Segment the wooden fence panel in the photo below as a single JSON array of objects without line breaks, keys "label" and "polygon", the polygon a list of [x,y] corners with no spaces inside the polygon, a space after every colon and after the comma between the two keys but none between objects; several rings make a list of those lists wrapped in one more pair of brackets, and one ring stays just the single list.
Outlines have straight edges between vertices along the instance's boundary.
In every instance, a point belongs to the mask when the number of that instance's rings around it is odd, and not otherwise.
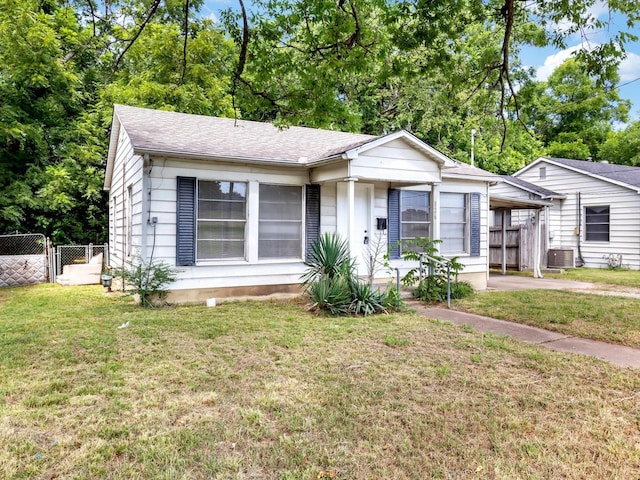
[{"label": "wooden fence panel", "polygon": [[[533,250],[535,243],[536,226],[531,221],[523,224],[506,227],[506,268],[520,271],[533,269],[534,262],[533,257]],[[489,262],[490,268],[502,268],[502,227],[490,227],[489,250]],[[542,261],[547,248],[546,242],[545,227],[544,222],[541,227],[541,245],[540,243],[541,255],[540,257]]]}]

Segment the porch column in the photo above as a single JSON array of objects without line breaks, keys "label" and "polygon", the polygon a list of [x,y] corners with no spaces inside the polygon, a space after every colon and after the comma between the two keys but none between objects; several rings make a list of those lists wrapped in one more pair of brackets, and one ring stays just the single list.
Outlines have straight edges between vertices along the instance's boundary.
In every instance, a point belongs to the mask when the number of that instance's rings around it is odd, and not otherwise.
[{"label": "porch column", "polygon": [[541,233],[540,209],[539,208],[535,210],[535,218],[534,216],[535,226],[534,248],[533,263],[534,261],[533,270],[534,278],[543,278],[540,268],[540,263],[541,257],[540,253]]},{"label": "porch column", "polygon": [[349,250],[352,257],[356,255],[358,251],[358,236],[355,231],[355,185],[356,179],[350,177],[345,179],[347,186],[347,226]]},{"label": "porch column", "polygon": [[501,210],[502,236],[502,275],[506,275],[507,265],[507,250],[506,245],[507,241],[506,222],[506,209],[502,208]]}]

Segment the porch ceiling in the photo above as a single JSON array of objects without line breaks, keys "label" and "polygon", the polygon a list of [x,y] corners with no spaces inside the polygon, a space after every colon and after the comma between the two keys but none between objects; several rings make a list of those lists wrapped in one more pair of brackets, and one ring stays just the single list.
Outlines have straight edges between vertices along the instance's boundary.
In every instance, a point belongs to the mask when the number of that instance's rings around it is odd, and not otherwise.
[{"label": "porch ceiling", "polygon": [[553,206],[553,202],[541,200],[524,199],[490,195],[490,210],[503,209],[541,209],[548,206]]}]

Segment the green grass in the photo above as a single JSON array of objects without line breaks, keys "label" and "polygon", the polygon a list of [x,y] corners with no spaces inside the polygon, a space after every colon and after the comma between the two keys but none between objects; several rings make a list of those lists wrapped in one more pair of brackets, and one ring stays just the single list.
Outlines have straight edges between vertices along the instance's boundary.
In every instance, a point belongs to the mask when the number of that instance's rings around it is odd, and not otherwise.
[{"label": "green grass", "polygon": [[[312,315],[298,302],[230,303],[211,308],[197,306],[147,310],[132,305],[128,299],[103,296],[101,287],[44,286],[0,290],[0,478],[282,479],[565,478],[635,478],[640,468],[639,374],[588,358],[559,354],[502,337],[486,335],[409,313],[359,318],[337,318]],[[129,328],[116,328],[128,320]]]},{"label": "green grass", "polygon": [[[587,282],[605,285],[640,288],[640,271],[636,270],[616,269],[575,268],[565,270],[565,273],[559,274],[545,273],[544,278],[552,278]],[[508,275],[525,276],[532,276],[531,272],[508,271]],[[498,273],[498,270],[492,270],[492,273]]]},{"label": "green grass", "polygon": [[603,284],[640,288],[640,271],[636,270],[614,269],[575,268],[577,269],[569,269],[563,274],[545,274],[545,277],[552,278],[557,278]]},{"label": "green grass", "polygon": [[570,335],[640,348],[640,299],[565,291],[541,290],[496,291],[477,293],[472,297],[454,302],[454,308],[469,312],[538,327]]}]

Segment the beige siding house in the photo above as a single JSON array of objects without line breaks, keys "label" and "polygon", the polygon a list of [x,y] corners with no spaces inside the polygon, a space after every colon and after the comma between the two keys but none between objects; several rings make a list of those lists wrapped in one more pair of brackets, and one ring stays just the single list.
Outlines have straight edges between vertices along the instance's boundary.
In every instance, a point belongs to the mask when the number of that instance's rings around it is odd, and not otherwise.
[{"label": "beige siding house", "polygon": [[[380,137],[298,127],[279,129],[272,124],[193,115],[115,105],[105,182],[110,198],[109,236],[112,266],[124,266],[138,255],[148,260],[164,261],[181,269],[178,280],[171,286],[173,301],[199,301],[212,297],[229,297],[299,291],[300,277],[305,270],[304,259],[312,242],[323,232],[336,232],[348,240],[351,253],[358,261],[359,274],[368,275],[372,253],[417,236],[443,239],[442,253],[459,257],[465,266],[463,277],[480,289],[487,287],[488,266],[489,184],[499,178],[483,170],[453,161],[404,130]],[[400,259],[400,247],[392,251],[392,267],[412,268]],[[376,278],[388,278],[391,273],[383,269],[376,271]]]},{"label": "beige siding house", "polygon": [[[543,157],[538,159],[492,188],[491,194],[540,199],[553,201],[553,205],[545,210],[544,217],[549,252],[572,252],[575,265],[597,268],[612,266],[622,266],[632,269],[640,269],[640,168],[606,163]],[[511,224],[523,223],[532,213],[525,211],[520,213],[512,212]],[[553,263],[553,256],[548,256],[548,262]]]}]

